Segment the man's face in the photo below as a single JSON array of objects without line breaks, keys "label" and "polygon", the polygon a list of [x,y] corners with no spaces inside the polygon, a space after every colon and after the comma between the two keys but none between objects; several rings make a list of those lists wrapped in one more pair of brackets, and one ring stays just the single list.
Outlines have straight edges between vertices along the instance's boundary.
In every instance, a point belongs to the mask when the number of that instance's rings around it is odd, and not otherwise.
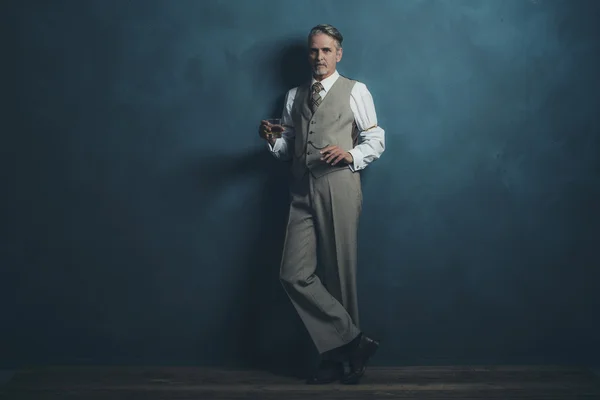
[{"label": "man's face", "polygon": [[331,75],[336,69],[336,64],[342,59],[342,49],[337,49],[335,39],[325,34],[318,34],[311,37],[309,45],[309,59],[313,72],[314,77],[318,80],[324,79]]}]

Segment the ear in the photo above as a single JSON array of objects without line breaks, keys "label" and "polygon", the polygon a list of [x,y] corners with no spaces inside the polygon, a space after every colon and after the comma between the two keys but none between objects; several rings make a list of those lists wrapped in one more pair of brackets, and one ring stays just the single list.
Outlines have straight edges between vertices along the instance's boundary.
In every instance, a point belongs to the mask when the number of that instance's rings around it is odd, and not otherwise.
[{"label": "ear", "polygon": [[339,62],[341,61],[343,53],[343,48],[339,48],[336,53],[336,61]]}]

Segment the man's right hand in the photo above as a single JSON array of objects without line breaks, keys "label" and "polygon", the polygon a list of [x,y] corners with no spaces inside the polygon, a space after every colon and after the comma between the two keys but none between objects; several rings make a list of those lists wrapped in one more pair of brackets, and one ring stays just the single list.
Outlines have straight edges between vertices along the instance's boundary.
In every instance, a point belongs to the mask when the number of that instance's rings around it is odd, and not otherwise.
[{"label": "man's right hand", "polygon": [[280,137],[284,129],[281,125],[274,125],[265,120],[262,120],[259,129],[259,137],[267,141],[272,145],[274,145],[277,138]]}]

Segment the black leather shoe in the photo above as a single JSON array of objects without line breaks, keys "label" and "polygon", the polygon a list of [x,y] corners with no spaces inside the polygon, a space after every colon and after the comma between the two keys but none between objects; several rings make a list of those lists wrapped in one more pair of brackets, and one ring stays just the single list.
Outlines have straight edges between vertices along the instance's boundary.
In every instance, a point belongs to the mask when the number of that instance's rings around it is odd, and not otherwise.
[{"label": "black leather shoe", "polygon": [[370,338],[363,334],[362,333],[358,344],[350,354],[350,372],[341,379],[341,383],[346,384],[358,384],[365,373],[368,361],[375,353],[379,346],[379,341]]},{"label": "black leather shoe", "polygon": [[315,385],[322,384],[327,384],[341,379],[344,375],[344,368],[342,363],[340,362],[328,360],[322,360],[319,364],[316,370],[312,376],[307,379],[306,383]]}]

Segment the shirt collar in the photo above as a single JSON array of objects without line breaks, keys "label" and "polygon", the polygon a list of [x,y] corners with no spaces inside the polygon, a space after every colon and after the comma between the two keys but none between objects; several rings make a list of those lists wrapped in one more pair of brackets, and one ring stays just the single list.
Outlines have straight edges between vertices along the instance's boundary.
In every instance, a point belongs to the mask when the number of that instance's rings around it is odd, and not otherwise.
[{"label": "shirt collar", "polygon": [[[328,92],[340,75],[339,75],[337,68],[332,75],[328,77],[321,81],[321,83],[323,86],[325,91]],[[316,81],[316,79],[313,77],[311,81],[311,87]]]}]

